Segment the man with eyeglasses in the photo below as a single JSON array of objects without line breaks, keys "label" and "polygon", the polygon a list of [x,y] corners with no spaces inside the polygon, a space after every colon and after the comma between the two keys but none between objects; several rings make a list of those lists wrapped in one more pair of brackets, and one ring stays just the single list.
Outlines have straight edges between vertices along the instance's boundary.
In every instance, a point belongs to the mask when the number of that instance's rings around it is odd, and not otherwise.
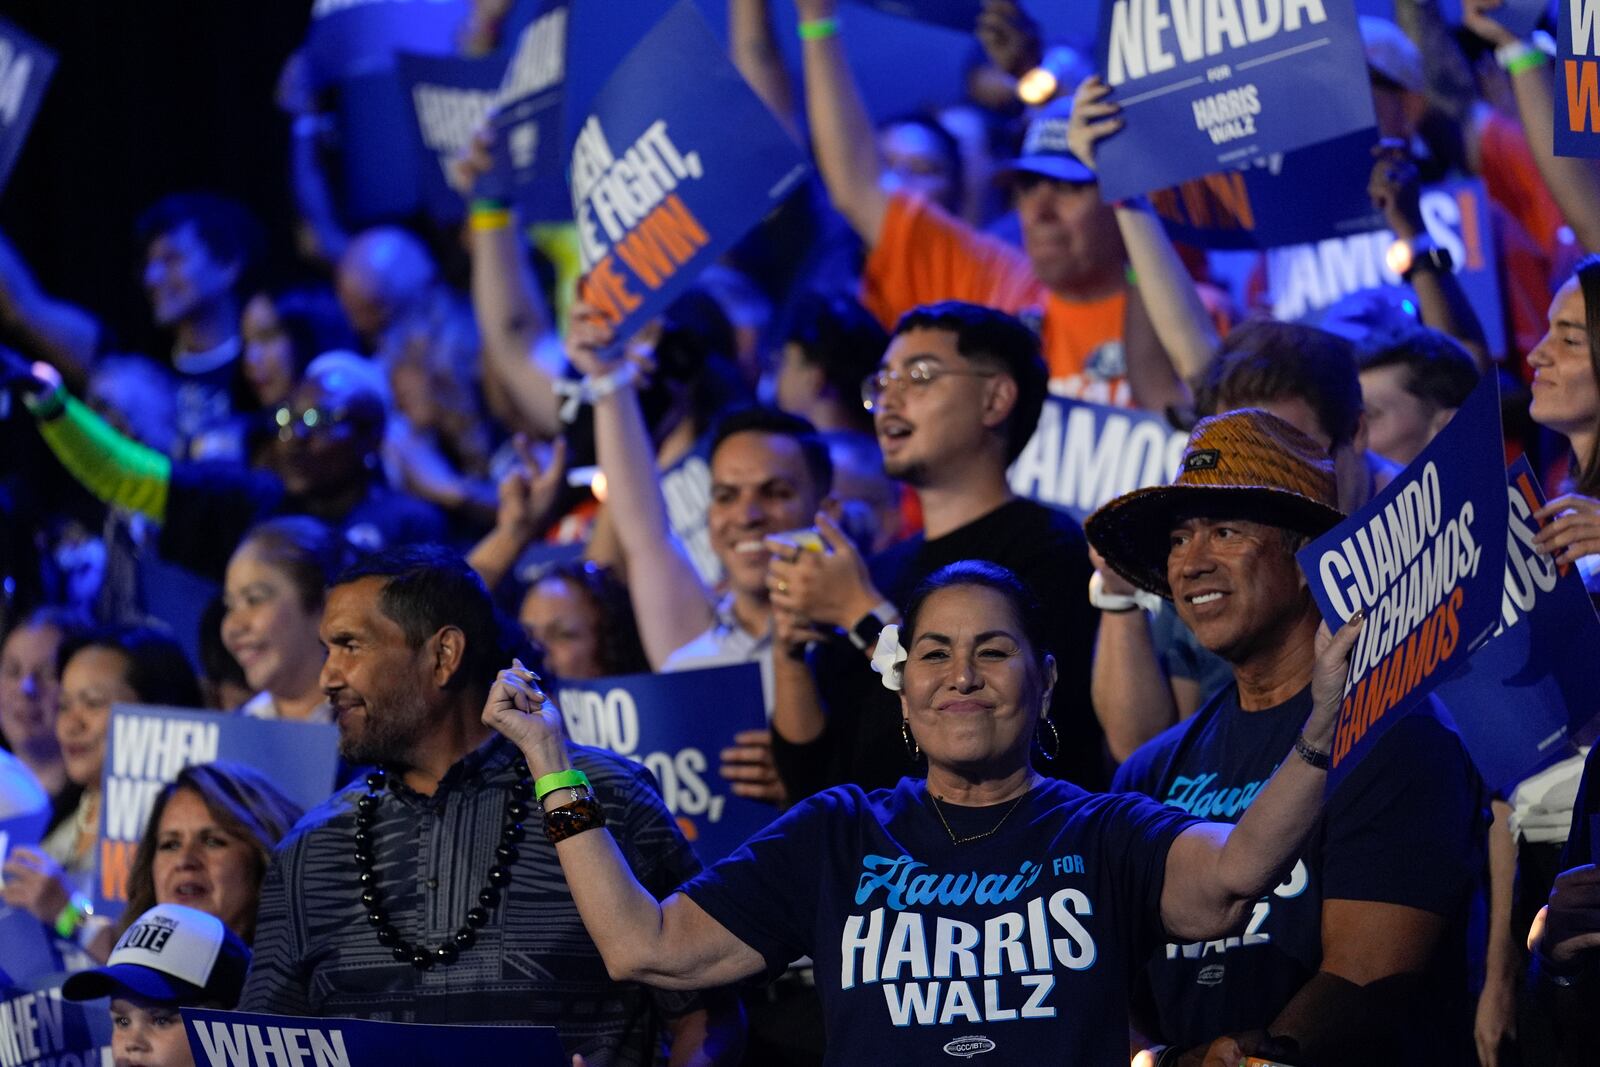
[{"label": "man with eyeglasses", "polygon": [[30,367],[14,356],[0,359],[7,380],[20,388],[47,444],[68,471],[103,502],[130,510],[161,526],[157,547],[162,557],[206,578],[220,581],[231,553],[250,526],[280,514],[309,514],[339,528],[354,546],[366,550],[439,540],[443,531],[443,519],[434,507],[387,487],[382,476],[380,452],[387,415],[387,388],[380,367],[349,352],[332,352],[313,360],[289,402],[274,414],[278,433],[271,452],[272,470],[252,470],[230,464],[174,460],[120,434],[64,390],[54,370],[39,362]]},{"label": "man with eyeglasses", "polygon": [[774,753],[791,794],[799,798],[840,782],[870,788],[891,785],[914,765],[898,730],[900,718],[894,697],[880,685],[868,662],[879,634],[924,578],[953,561],[981,558],[1016,572],[1046,608],[1052,623],[1047,642],[1060,667],[1051,721],[1034,753],[1037,769],[1091,789],[1103,788],[1109,779],[1102,734],[1088,700],[1088,682],[1096,619],[1081,594],[1091,572],[1083,530],[1068,515],[1011,494],[1004,471],[1034,433],[1046,390],[1046,372],[1036,335],[1016,317],[978,305],[950,302],[914,309],[900,320],[879,369],[863,385],[863,401],[871,408],[886,472],[919,492],[925,532],[864,561],[849,544],[830,538],[827,552],[801,551],[769,539],[773,554],[768,575],[777,639],[785,654],[775,655]]}]

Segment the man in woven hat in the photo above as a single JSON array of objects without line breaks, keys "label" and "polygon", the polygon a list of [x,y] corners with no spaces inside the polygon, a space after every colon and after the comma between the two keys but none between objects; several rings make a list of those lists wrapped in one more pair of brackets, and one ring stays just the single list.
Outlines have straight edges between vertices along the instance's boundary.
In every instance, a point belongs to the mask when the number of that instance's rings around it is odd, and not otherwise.
[{"label": "man in woven hat", "polygon": [[[1225,941],[1161,947],[1146,968],[1148,1008],[1139,1020],[1141,1031],[1166,1046],[1158,1063],[1195,1065],[1255,1053],[1294,1063],[1344,1063],[1381,1049],[1386,1063],[1470,1063],[1471,1007],[1464,976],[1465,912],[1480,864],[1483,820],[1480,786],[1455,732],[1428,705],[1395,724],[1331,798],[1323,821],[1300,859],[1272,895],[1259,902],[1245,929]],[[1115,787],[1148,795],[1208,818],[1236,821],[1283,759],[1327,760],[1297,734],[1307,710],[1318,612],[1294,554],[1342,518],[1328,451],[1286,421],[1252,408],[1205,419],[1194,428],[1176,483],[1126,493],[1090,516],[1085,532],[1109,565],[1134,585],[1168,599],[1202,644],[1232,665],[1233,681],[1189,719],[1140,748],[1119,771]]]}]

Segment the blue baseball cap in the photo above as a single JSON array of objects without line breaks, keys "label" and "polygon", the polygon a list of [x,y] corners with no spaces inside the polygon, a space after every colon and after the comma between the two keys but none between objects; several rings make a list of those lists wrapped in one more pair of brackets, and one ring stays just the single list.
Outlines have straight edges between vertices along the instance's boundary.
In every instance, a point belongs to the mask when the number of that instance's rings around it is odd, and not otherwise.
[{"label": "blue baseball cap", "polygon": [[250,949],[216,917],[186,906],[162,903],[139,916],[120,937],[105,967],[74,974],[63,983],[61,995],[76,1002],[130,993],[141,998],[181,1006],[216,1003],[232,1007],[240,998],[251,957]]},{"label": "blue baseball cap", "polygon": [[1000,171],[1008,177],[1021,173],[1029,173],[1056,180],[1075,183],[1095,183],[1098,179],[1094,172],[1080,161],[1069,149],[1067,137],[1071,114],[1072,102],[1071,97],[1061,96],[1043,105],[1030,120],[1023,141],[1021,153],[1018,157],[1001,165]]}]

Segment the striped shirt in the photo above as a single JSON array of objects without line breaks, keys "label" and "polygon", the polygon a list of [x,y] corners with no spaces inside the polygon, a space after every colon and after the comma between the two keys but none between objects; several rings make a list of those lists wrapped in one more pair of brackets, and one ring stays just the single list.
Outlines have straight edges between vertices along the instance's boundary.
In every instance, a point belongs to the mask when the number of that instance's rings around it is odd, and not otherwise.
[{"label": "striped shirt", "polygon": [[[365,918],[353,842],[356,802],[367,790],[360,779],[307,815],[279,847],[263,884],[252,967],[239,1010],[291,1015],[430,1023],[536,1024],[556,1027],[569,1053],[582,1053],[593,1067],[650,1064],[658,1060],[660,1021],[701,1007],[698,997],[612,981],[581,921],[558,862],[533,815],[499,907],[456,963],[423,971],[395,961]],[[512,744],[496,736],[452,767],[432,796],[419,795],[394,779],[378,805],[374,827],[376,867],[385,913],[405,941],[437,946],[462,926],[493,865],[517,754]],[[700,869],[644,768],[611,753],[573,745],[573,764],[586,773],[605,809],[609,829],[639,882],[662,898]]]}]

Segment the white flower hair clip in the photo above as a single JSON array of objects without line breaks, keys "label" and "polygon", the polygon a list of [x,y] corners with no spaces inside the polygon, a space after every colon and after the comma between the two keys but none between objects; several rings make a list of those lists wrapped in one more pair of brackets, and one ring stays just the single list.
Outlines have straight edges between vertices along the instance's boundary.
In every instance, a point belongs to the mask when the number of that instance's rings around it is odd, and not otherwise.
[{"label": "white flower hair clip", "polygon": [[880,674],[883,687],[898,693],[902,688],[902,669],[907,657],[907,651],[900,645],[899,635],[900,629],[898,624],[888,624],[883,627],[879,634],[871,662],[872,669]]}]

